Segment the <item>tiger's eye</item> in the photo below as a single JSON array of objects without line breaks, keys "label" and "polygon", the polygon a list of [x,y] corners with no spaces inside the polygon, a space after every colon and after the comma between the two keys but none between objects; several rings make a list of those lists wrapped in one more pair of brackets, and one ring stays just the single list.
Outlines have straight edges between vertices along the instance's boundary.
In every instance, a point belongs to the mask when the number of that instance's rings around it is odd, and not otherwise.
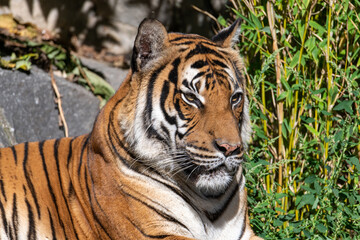
[{"label": "tiger's eye", "polygon": [[235,93],[231,98],[231,103],[234,105],[240,102],[240,101],[242,97],[242,93],[238,92],[239,93]]},{"label": "tiger's eye", "polygon": [[191,102],[192,102],[196,100],[196,96],[194,94],[190,93],[185,93],[184,95],[187,100]]}]

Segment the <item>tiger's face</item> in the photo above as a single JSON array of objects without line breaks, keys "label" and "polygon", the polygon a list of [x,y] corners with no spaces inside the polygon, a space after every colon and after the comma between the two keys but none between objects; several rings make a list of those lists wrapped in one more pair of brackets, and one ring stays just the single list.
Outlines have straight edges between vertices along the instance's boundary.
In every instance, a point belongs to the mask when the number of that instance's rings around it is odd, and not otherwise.
[{"label": "tiger's face", "polygon": [[159,56],[153,58],[146,62],[146,57],[155,53],[154,46],[141,46],[142,42],[146,44],[151,40],[145,39],[150,33],[143,29],[146,36],[142,36],[141,25],[135,44],[133,61],[134,77],[140,79],[138,89],[135,110],[134,125],[128,126],[127,135],[139,159],[147,166],[173,179],[180,179],[197,192],[206,197],[218,196],[224,193],[238,171],[249,139],[250,128],[245,85],[245,81],[241,72],[242,65],[238,53],[231,48],[231,41],[236,32],[237,22],[234,25],[222,31],[211,41],[196,35],[170,34],[164,32],[163,46],[159,51]]},{"label": "tiger's face", "polygon": [[[247,103],[243,81],[240,74],[236,74],[236,64],[224,58],[220,59],[216,56],[211,54],[201,54],[184,63],[183,68],[180,74],[180,80],[174,104],[178,112],[182,114],[178,119],[176,134],[176,149],[182,151],[186,156],[187,162],[184,163],[183,171],[188,180],[193,182],[197,189],[205,195],[217,195],[222,193],[232,180],[242,162],[242,158],[246,145],[243,139],[247,140],[247,136],[242,136],[242,132],[241,125],[244,124],[242,120],[244,114],[244,108]],[[193,47],[199,47],[201,44]]]}]

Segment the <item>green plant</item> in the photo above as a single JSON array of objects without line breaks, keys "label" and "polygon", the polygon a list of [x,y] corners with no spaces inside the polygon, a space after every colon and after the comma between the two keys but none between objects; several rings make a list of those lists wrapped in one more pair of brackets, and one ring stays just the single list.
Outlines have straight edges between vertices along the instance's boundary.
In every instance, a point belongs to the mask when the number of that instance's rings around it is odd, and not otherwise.
[{"label": "green plant", "polygon": [[[250,147],[246,165],[251,223],[256,233],[267,239],[360,239],[360,186],[359,182],[360,164],[360,87],[360,48],[359,44],[360,32],[360,1],[283,0],[266,1],[254,0],[232,1],[231,10],[235,18],[243,18],[241,41],[238,47],[245,60],[253,128],[253,141]],[[219,23],[225,26],[226,22],[223,17],[218,17]]]}]

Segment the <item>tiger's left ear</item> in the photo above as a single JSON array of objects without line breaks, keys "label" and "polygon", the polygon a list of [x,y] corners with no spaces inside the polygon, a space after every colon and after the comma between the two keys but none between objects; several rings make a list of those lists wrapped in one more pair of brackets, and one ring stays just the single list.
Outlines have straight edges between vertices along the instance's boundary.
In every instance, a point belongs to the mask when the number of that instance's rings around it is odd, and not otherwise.
[{"label": "tiger's left ear", "polygon": [[230,26],[222,30],[216,35],[212,37],[212,41],[216,43],[217,45],[225,48],[229,47],[233,47],[234,44],[238,42],[238,40],[240,32],[240,28],[241,22],[239,17],[231,26]]},{"label": "tiger's left ear", "polygon": [[168,42],[168,34],[163,24],[158,21],[154,19],[144,19],[138,28],[138,32],[135,40],[131,65],[134,72],[141,70],[151,61],[158,58],[161,54],[163,50]]}]

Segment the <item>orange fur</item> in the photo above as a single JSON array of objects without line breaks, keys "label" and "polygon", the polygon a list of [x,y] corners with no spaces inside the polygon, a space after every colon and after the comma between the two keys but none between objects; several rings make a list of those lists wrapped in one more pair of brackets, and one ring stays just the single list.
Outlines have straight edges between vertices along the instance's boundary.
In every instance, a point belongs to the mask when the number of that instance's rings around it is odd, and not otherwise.
[{"label": "orange fur", "polygon": [[[216,84],[214,75],[207,78],[215,80],[200,91],[207,107],[198,107],[199,102],[192,102],[183,95],[179,89],[186,72],[193,63],[211,62],[209,71],[215,73],[223,71],[225,64],[229,73],[234,79],[243,67],[237,52],[230,47],[233,30],[218,44],[196,35],[168,34],[159,23],[149,20],[144,23],[144,37],[139,33],[135,46],[140,48],[135,50],[133,68],[119,89],[100,112],[90,134],[72,138],[65,138],[33,143],[23,143],[13,147],[0,149],[0,239],[44,239],[48,238],[67,239],[151,239],[183,240],[199,238],[210,239],[225,235],[219,226],[233,224],[234,219],[240,219],[239,228],[232,228],[234,232],[238,232],[248,239],[256,239],[250,227],[247,211],[247,203],[241,164],[235,167],[236,171],[230,183],[224,187],[219,183],[222,190],[212,189],[209,194],[196,189],[191,178],[196,174],[197,165],[189,176],[177,164],[162,168],[160,160],[156,156],[146,158],[149,150],[137,146],[141,143],[146,147],[148,142],[136,137],[142,126],[134,124],[140,117],[149,120],[145,135],[153,128],[155,132],[147,141],[155,141],[153,147],[158,149],[159,156],[167,156],[170,148],[180,148],[190,144],[197,149],[199,155],[220,154],[214,145],[215,140],[219,146],[235,145],[239,147],[237,155],[240,159],[246,147],[246,128],[240,126],[249,124],[246,110],[245,81],[240,82],[237,88],[242,90],[244,96],[237,104],[229,105],[235,88],[229,80],[218,75]],[[167,114],[170,120],[179,116],[178,110],[186,118],[191,119],[186,122],[188,131],[184,136],[178,137],[170,145],[169,140],[156,141],[156,137],[163,138],[163,133],[155,118],[160,114]],[[201,45],[215,52],[215,55],[199,52],[187,60],[189,53]],[[168,77],[176,75],[177,83],[170,83]],[[184,165],[193,160],[183,156]],[[152,84],[151,101],[147,95]],[[204,86],[209,83],[200,82],[196,87]],[[140,107],[145,107],[145,113],[138,111]],[[149,108],[154,108],[153,113],[146,113]],[[226,59],[219,59],[217,55],[226,56]],[[175,128],[172,123],[168,129]],[[168,143],[170,147],[162,147]],[[174,60],[179,59],[177,64]]]}]

